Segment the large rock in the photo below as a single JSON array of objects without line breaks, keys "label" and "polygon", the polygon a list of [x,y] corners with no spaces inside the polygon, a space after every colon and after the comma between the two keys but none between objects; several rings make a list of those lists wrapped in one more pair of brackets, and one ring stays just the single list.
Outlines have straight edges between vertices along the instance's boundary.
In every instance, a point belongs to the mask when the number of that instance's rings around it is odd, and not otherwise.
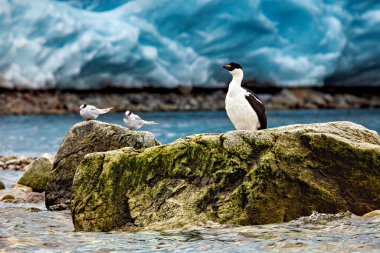
[{"label": "large rock", "polygon": [[77,230],[90,231],[102,231],[135,226],[145,229],[161,229],[205,222],[209,220],[220,223],[246,225],[282,222],[309,215],[314,211],[326,213],[336,213],[348,210],[359,215],[380,208],[380,139],[377,133],[351,122],[334,122],[325,124],[294,125],[258,131],[234,131],[223,134],[202,134],[180,139],[170,144],[141,150],[125,149],[87,155],[78,168],[74,181],[74,191],[71,208],[74,225]]},{"label": "large rock", "polygon": [[53,169],[50,175],[46,190],[46,207],[51,210],[61,210],[69,207],[71,196],[73,178],[77,167],[86,154],[117,149],[124,147],[132,147],[136,149],[144,148],[159,145],[159,143],[151,133],[138,131],[130,131],[125,128],[118,125],[110,124],[97,121],[80,122],[73,126],[63,139],[53,164]]},{"label": "large rock", "polygon": [[45,191],[47,182],[50,174],[52,170],[53,164],[51,159],[47,157],[39,157],[30,164],[25,172],[18,182],[18,184],[19,184],[31,187],[35,192],[41,192]]}]

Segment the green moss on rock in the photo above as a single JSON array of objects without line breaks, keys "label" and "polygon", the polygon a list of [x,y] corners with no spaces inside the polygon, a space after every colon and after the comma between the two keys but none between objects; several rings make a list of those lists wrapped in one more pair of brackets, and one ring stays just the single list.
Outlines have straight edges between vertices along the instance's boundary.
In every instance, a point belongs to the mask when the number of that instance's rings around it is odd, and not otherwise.
[{"label": "green moss on rock", "polygon": [[361,126],[348,122],[333,122],[323,124],[295,125],[252,132],[248,131],[235,131],[222,134],[204,134],[187,137],[166,145],[136,150],[131,148],[91,154],[86,156],[78,168],[74,180],[71,208],[75,229],[87,231],[106,231],[116,229],[130,229],[132,224],[140,229],[162,229],[202,223],[210,220],[217,223],[243,225],[262,224],[287,221],[310,214],[314,211],[329,213],[334,213],[348,210],[359,215],[380,208],[380,138],[376,133]]},{"label": "green moss on rock", "polygon": [[69,208],[72,191],[72,186],[74,175],[79,164],[86,155],[91,153],[118,149],[126,147],[132,147],[136,149],[151,147],[160,144],[151,133],[142,131],[131,131],[121,126],[93,120],[79,123],[73,126],[63,139],[54,161],[53,168],[48,181],[46,189],[46,207],[51,210],[59,210]]},{"label": "green moss on rock", "polygon": [[18,182],[18,184],[24,185],[30,187],[36,192],[44,192],[46,188],[47,182],[53,166],[51,159],[50,159],[46,157],[39,157],[30,164],[25,172]]}]

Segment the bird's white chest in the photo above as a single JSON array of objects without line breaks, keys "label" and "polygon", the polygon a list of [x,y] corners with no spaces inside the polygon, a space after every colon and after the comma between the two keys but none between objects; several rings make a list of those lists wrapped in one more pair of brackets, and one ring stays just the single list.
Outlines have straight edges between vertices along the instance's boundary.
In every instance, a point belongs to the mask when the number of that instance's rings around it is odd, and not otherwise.
[{"label": "bird's white chest", "polygon": [[257,115],[255,111],[251,106],[246,98],[247,91],[240,87],[230,87],[226,96],[225,105],[226,111],[231,121],[237,130],[257,130],[260,126],[259,120]]},{"label": "bird's white chest", "polygon": [[93,110],[87,109],[83,109],[80,111],[80,115],[85,119],[88,120],[97,118],[98,114]]},{"label": "bird's white chest", "polygon": [[139,129],[143,124],[142,125],[142,120],[139,118],[134,118],[133,115],[129,117],[124,119],[125,124],[131,129]]}]

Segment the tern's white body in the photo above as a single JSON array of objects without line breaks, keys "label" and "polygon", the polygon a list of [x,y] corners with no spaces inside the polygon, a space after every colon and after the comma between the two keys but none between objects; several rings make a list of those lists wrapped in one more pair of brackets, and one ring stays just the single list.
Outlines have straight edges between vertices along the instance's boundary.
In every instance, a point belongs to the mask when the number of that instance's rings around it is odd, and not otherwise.
[{"label": "tern's white body", "polygon": [[101,109],[94,107],[96,106],[88,105],[83,106],[83,105],[78,109],[80,110],[80,115],[86,120],[91,120],[96,119],[99,115],[100,114],[104,114],[110,111],[112,108]]},{"label": "tern's white body", "polygon": [[127,111],[123,120],[126,125],[127,125],[129,129],[134,130],[141,128],[144,125],[148,125],[159,124],[153,121],[146,121],[142,119],[137,115],[131,112]]},{"label": "tern's white body", "polygon": [[245,89],[241,87],[241,83],[243,79],[243,71],[240,69],[235,69],[230,72],[233,78],[229,86],[225,101],[225,108],[228,116],[233,124],[237,130],[256,130],[260,128],[260,122],[257,114],[250,104],[246,98],[249,94]]}]

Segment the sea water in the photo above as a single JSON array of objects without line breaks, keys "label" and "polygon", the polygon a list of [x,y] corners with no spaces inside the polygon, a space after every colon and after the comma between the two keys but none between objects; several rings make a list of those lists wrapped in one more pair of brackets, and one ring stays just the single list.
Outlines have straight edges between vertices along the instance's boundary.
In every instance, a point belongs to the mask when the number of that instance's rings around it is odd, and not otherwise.
[{"label": "sea water", "polygon": [[[0,116],[0,155],[21,155],[38,156],[44,153],[49,153],[54,155],[57,151],[60,143],[65,135],[73,125],[84,120],[79,115],[75,114],[69,115],[39,115],[17,116]],[[148,120],[153,120],[159,123],[159,125],[145,126],[139,130],[151,131],[159,141],[164,144],[179,138],[194,134],[203,133],[221,133],[235,129],[224,111],[218,111],[216,112],[172,112],[138,113],[142,118]],[[350,121],[361,124],[370,129],[380,132],[380,109],[361,109],[357,110],[298,110],[270,111],[267,113],[268,117],[268,128],[282,126],[292,124],[299,124],[325,122],[332,121]],[[123,125],[123,113],[112,113],[110,114],[100,115],[97,120]]]},{"label": "sea water", "polygon": [[[182,229],[172,230],[126,233],[128,232],[74,232],[70,212],[49,212],[42,204],[13,204],[0,202],[0,252],[224,252],[380,252],[380,217],[364,218],[347,213],[330,216],[316,213],[287,223],[247,226],[226,227],[215,224],[207,224],[201,227],[187,227]],[[0,116],[0,155],[39,155],[44,152],[55,154],[65,133],[76,123],[82,120],[78,115],[65,115],[61,116]],[[220,133],[234,129],[224,112],[176,112],[174,113],[140,113],[144,119],[158,121],[159,125],[145,127],[144,130],[150,131],[164,144],[181,137],[198,133]],[[268,126],[273,127],[294,124],[346,120],[361,124],[372,130],[380,131],[380,109],[364,110],[272,111],[268,113]],[[16,182],[21,175],[20,172],[0,172],[0,179],[8,186]],[[100,115],[99,120],[122,125],[122,114]]]},{"label": "sea water", "polygon": [[343,213],[335,215],[327,215],[315,213],[310,216],[284,223],[250,226],[239,226],[229,227],[212,224],[201,227],[189,227],[173,230],[134,232],[75,232],[72,223],[69,211],[54,212],[48,211],[41,205],[12,204],[0,203],[0,252],[220,252],[224,253],[231,252],[380,252],[380,217],[364,218],[347,213]]}]

